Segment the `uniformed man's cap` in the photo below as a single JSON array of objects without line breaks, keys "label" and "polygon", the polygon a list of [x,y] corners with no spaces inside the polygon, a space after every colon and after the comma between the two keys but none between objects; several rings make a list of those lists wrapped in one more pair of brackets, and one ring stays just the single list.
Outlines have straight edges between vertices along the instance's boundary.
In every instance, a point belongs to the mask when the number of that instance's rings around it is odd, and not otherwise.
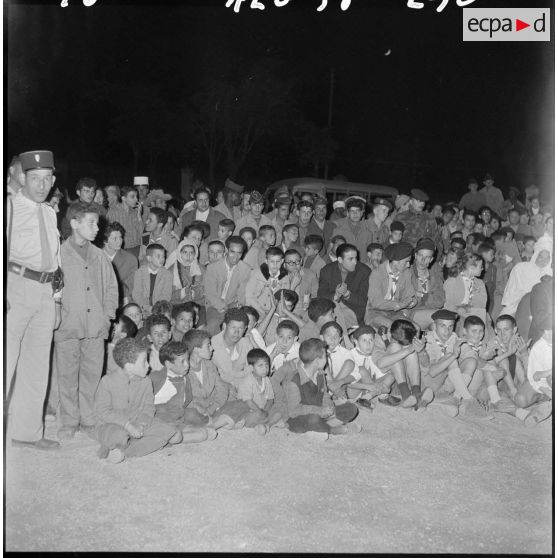
[{"label": "uniformed man's cap", "polygon": [[426,237],[424,238],[419,239],[416,245],[416,250],[417,252],[421,250],[430,250],[434,252],[436,251],[436,246],[434,242],[429,238]]},{"label": "uniformed man's cap", "polygon": [[399,261],[411,256],[413,253],[413,247],[410,243],[406,242],[399,242],[401,243],[391,244],[385,248],[384,254],[388,261]]},{"label": "uniformed man's cap", "polygon": [[427,193],[419,189],[413,188],[410,192],[412,198],[416,199],[420,201],[429,201],[429,197]]},{"label": "uniformed man's cap", "polygon": [[366,199],[360,196],[356,195],[352,195],[345,198],[345,206],[350,202],[354,200],[354,201],[358,201],[364,204],[366,204]]},{"label": "uniformed man's cap", "polygon": [[238,193],[242,193],[244,189],[244,186],[238,184],[231,180],[231,179],[227,178],[225,182],[225,188],[226,188],[233,191]]},{"label": "uniformed man's cap", "polygon": [[149,185],[149,180],[147,176],[134,176],[133,183],[134,186],[143,185]]},{"label": "uniformed man's cap", "polygon": [[55,169],[54,165],[53,154],[51,151],[41,150],[31,151],[21,153],[19,156],[21,163],[23,172],[35,169]]},{"label": "uniformed man's cap", "polygon": [[405,231],[405,227],[404,224],[399,221],[395,221],[391,223],[390,227],[390,231],[401,231],[402,233]]},{"label": "uniformed man's cap", "polygon": [[387,207],[390,211],[394,208],[390,201],[384,198],[379,197],[375,197],[373,201],[373,205],[376,206],[381,205]]},{"label": "uniformed man's cap", "polygon": [[264,203],[264,199],[262,195],[259,191],[255,190],[250,193],[249,203],[252,204],[262,204]]},{"label": "uniformed man's cap", "polygon": [[432,320],[448,320],[455,321],[459,315],[456,313],[445,309],[441,309],[434,312],[431,316]]},{"label": "uniformed man's cap", "polygon": [[345,208],[345,201],[341,200],[337,200],[333,202],[333,208],[334,210],[340,208]]},{"label": "uniformed man's cap", "polygon": [[286,194],[287,195],[283,194],[276,197],[274,205],[277,207],[282,205],[286,205],[290,206],[292,202],[290,195]]}]

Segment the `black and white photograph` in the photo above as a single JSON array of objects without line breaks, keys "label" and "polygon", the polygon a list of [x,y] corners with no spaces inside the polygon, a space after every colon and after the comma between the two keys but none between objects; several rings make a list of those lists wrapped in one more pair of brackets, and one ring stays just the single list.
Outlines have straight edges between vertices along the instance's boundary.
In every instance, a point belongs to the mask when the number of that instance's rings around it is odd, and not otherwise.
[{"label": "black and white photograph", "polygon": [[4,552],[172,552],[552,555],[554,551],[554,352],[555,74],[554,1],[505,0],[4,0],[4,399]]}]

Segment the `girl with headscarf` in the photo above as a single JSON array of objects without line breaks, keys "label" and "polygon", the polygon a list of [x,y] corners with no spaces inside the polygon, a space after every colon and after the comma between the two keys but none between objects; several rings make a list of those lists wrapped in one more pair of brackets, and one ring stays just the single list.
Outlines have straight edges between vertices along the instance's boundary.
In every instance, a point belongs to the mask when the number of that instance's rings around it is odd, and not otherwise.
[{"label": "girl with headscarf", "polygon": [[198,258],[199,252],[195,242],[190,239],[184,239],[179,244],[176,250],[171,253],[167,259],[166,266],[172,274],[173,278],[173,287],[171,299],[174,302],[181,302],[194,301],[204,305],[203,286],[203,276],[201,268],[198,262]]},{"label": "girl with headscarf", "polygon": [[548,248],[538,248],[535,252],[529,262],[521,262],[515,265],[511,272],[505,288],[502,300],[502,309],[501,313],[515,315],[519,303],[524,295],[531,292],[532,288],[539,282],[542,276],[547,275],[553,275],[551,267],[552,259],[552,255]]}]

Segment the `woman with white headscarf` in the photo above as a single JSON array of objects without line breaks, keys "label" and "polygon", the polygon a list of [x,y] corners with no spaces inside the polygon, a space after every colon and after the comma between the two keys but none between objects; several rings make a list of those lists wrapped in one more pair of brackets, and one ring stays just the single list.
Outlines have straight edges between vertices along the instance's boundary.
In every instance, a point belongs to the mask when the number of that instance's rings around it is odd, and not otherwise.
[{"label": "woman with white headscarf", "polygon": [[176,250],[171,253],[167,259],[165,266],[172,272],[173,279],[173,284],[171,300],[173,303],[180,302],[194,301],[204,306],[203,285],[203,276],[201,268],[198,262],[199,251],[195,243],[189,239],[184,239],[179,244]]},{"label": "woman with white headscarf", "polygon": [[553,275],[551,266],[552,260],[552,252],[546,248],[536,250],[529,262],[521,262],[515,265],[511,272],[505,288],[502,303],[503,308],[500,314],[515,314],[520,301],[525,294],[530,293],[535,284],[540,282],[541,277],[545,275]]}]

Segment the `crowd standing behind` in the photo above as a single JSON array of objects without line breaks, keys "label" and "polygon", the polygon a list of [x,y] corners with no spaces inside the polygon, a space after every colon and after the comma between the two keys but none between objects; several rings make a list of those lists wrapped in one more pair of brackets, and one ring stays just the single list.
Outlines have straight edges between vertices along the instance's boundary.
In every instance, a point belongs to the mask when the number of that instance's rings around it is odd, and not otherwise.
[{"label": "crowd standing behind", "polygon": [[63,192],[54,188],[54,157],[50,151],[30,151],[13,158],[8,171],[8,261],[6,345],[7,361],[8,433],[13,445],[46,450],[59,449],[59,441],[44,439],[44,420],[59,420],[58,440],[69,440],[80,430],[99,442],[97,456],[116,463],[156,451],[168,444],[204,442],[216,438],[220,429],[251,428],[261,436],[278,427],[319,439],[361,432],[358,416],[386,404],[410,413],[436,407],[448,416],[490,421],[496,413],[507,413],[530,426],[548,418],[552,411],[553,212],[540,203],[537,187],[509,190],[508,200],[487,173],[482,188],[471,178],[459,203],[437,204],[426,192],[414,188],[393,200],[379,197],[368,202],[355,194],[334,202],[328,219],[329,201],[304,192],[294,200],[286,186],[279,189],[267,214],[262,194],[227,179],[211,207],[212,191],[199,183],[191,199],[181,208],[162,189],[149,189],[149,177],[134,177],[133,186],[99,188],[94,178],[81,178],[76,185],[77,198],[64,210]]}]

